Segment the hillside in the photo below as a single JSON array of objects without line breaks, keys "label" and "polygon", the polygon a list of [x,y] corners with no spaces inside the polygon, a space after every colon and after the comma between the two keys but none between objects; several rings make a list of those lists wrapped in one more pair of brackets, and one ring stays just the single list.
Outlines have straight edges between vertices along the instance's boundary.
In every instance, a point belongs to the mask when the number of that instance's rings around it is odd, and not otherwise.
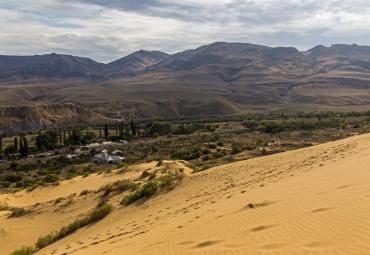
[{"label": "hillside", "polygon": [[83,107],[68,103],[58,103],[56,104],[41,104],[24,106],[6,107],[0,107],[0,130],[7,132],[15,132],[25,130],[36,130],[48,127],[53,127],[69,125],[77,123],[85,123],[102,121],[106,120],[106,118],[90,111]]},{"label": "hillside", "polygon": [[[367,134],[316,146],[248,160],[225,165],[187,176],[180,184],[170,191],[163,190],[151,197],[142,199],[126,207],[118,204],[126,193],[109,197],[107,201],[115,206],[115,210],[99,222],[90,225],[40,250],[38,254],[230,254],[368,254],[370,250],[370,239],[368,234],[370,230],[369,195],[370,174],[367,168],[370,164],[370,135]],[[63,181],[58,185],[39,188],[31,192],[22,191],[17,193],[0,195],[1,205],[24,207],[29,214],[8,218],[10,212],[3,211],[0,215],[1,237],[0,245],[5,253],[22,246],[34,244],[38,237],[69,223],[93,209],[102,199],[103,191],[91,192],[84,196],[77,196],[83,189],[98,190],[104,184],[121,179],[138,178],[144,170],[151,171],[165,167],[172,169],[184,167],[182,163],[169,161],[158,167],[155,162],[114,171],[110,173]],[[60,203],[54,202],[60,197],[65,198]]]},{"label": "hillside", "polygon": [[299,51],[292,47],[271,47],[242,43],[228,43],[219,42],[170,55],[162,52],[141,50],[107,64],[101,64],[88,59],[71,56],[54,54],[29,57],[0,56],[0,104],[39,102],[53,103],[58,102],[77,104],[109,118],[182,116],[191,115],[209,115],[232,114],[243,112],[288,112],[334,110],[366,110],[370,104],[370,46],[364,46],[335,44],[329,47],[318,46],[306,51]]}]

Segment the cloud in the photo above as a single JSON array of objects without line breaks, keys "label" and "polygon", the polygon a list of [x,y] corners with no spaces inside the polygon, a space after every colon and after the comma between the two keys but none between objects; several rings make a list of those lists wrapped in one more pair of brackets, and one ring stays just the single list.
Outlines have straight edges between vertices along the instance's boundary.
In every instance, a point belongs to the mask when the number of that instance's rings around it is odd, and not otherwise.
[{"label": "cloud", "polygon": [[38,0],[36,5],[34,1],[24,0],[15,0],[10,3],[0,5],[0,54],[41,54],[53,51],[61,53],[91,57],[96,60],[104,62],[111,61],[140,49],[157,50],[173,53],[216,41],[231,41],[246,42],[274,46],[294,46],[300,49],[307,49],[318,44],[345,43],[366,44],[370,38],[370,6],[368,1],[359,0],[355,2],[347,0],[302,0],[221,0],[217,1],[205,0],[124,0]]}]

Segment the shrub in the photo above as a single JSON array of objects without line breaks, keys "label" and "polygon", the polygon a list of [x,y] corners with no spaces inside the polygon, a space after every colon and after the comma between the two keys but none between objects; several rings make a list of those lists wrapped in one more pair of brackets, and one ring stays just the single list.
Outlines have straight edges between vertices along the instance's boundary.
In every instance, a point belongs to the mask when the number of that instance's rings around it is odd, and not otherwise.
[{"label": "shrub", "polygon": [[9,254],[12,255],[29,255],[33,254],[38,251],[38,249],[32,246],[24,246],[21,248],[16,250]]},{"label": "shrub", "polygon": [[13,183],[16,182],[21,181],[23,178],[23,176],[19,174],[9,174],[5,176],[5,181],[8,181]]},{"label": "shrub", "polygon": [[155,165],[158,167],[162,165],[163,164],[163,160],[159,160],[157,164]]},{"label": "shrub", "polygon": [[58,232],[54,231],[45,236],[40,237],[36,243],[36,247],[40,249],[45,247],[54,242],[76,231],[80,228],[84,227],[94,222],[102,219],[108,215],[114,208],[113,206],[109,204],[105,204],[97,208],[84,218],[75,220],[74,222],[66,226],[63,226]]},{"label": "shrub", "polygon": [[54,203],[55,204],[59,203],[63,200],[65,199],[62,197],[60,197],[56,199]]},{"label": "shrub", "polygon": [[13,160],[10,164],[10,166],[12,169],[16,169],[16,168],[18,165],[18,163],[14,161]]},{"label": "shrub", "polygon": [[161,187],[165,187],[169,189],[172,189],[174,184],[177,182],[179,182],[184,178],[184,174],[182,172],[181,174],[177,172],[168,172],[168,173],[164,175],[159,178],[160,184]]},{"label": "shrub", "polygon": [[80,192],[80,196],[83,196],[89,193],[91,191],[87,190],[84,190]]},{"label": "shrub", "polygon": [[210,149],[214,149],[218,147],[217,146],[216,144],[209,143],[211,144],[208,144],[208,146]]},{"label": "shrub", "polygon": [[159,183],[153,180],[149,180],[142,188],[127,196],[122,200],[121,204],[127,206],[134,202],[143,197],[148,197],[154,194],[157,190],[159,185],[157,184]]},{"label": "shrub", "polygon": [[3,181],[2,185],[7,188],[11,186],[12,182],[8,181]]},{"label": "shrub", "polygon": [[44,178],[44,182],[48,183],[52,183],[57,181],[59,178],[56,174],[49,174]]},{"label": "shrub", "polygon": [[235,144],[233,144],[232,147],[232,152],[230,153],[235,154],[237,154],[242,151],[242,150],[239,145]]}]

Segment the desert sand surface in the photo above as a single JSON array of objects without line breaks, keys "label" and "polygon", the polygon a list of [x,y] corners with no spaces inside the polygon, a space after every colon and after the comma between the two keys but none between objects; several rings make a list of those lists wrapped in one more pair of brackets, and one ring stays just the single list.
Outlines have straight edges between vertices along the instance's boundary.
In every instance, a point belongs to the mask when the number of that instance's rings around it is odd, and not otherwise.
[{"label": "desert sand surface", "polygon": [[[170,191],[163,190],[148,198],[142,199],[126,207],[118,204],[125,194],[111,198],[109,202],[115,206],[115,210],[104,219],[81,229],[74,233],[40,250],[35,254],[279,254],[283,255],[296,254],[370,254],[370,133],[316,146],[247,160],[217,167],[195,174],[188,174],[179,185]],[[119,170],[110,173],[63,181],[59,185],[39,188],[31,192],[22,191],[18,193],[0,195],[0,203],[12,206],[23,206],[30,209],[30,213],[20,217],[8,218],[10,212],[0,212],[0,254],[6,254],[23,245],[33,245],[38,237],[69,223],[96,207],[101,198],[101,193],[93,192],[84,196],[72,195],[85,189],[97,190],[103,185],[119,179],[139,178],[143,171],[157,169],[156,162]],[[164,165],[173,168],[184,168],[180,162],[167,161]],[[55,204],[55,198],[66,197],[62,202]]]}]

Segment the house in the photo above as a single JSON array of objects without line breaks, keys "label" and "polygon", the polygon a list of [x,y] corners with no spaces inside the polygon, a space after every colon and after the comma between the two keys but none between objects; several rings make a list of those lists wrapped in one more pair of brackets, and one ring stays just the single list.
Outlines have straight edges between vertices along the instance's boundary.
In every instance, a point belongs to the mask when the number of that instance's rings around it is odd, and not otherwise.
[{"label": "house", "polygon": [[7,162],[8,160],[7,156],[4,154],[0,154],[0,163]]},{"label": "house", "polygon": [[70,159],[75,159],[78,157],[74,154],[69,154],[65,156],[67,157],[65,158]]},{"label": "house", "polygon": [[106,142],[102,142],[102,146],[113,146],[113,142],[107,141]]},{"label": "house", "polygon": [[87,147],[88,149],[92,149],[100,147],[100,144],[98,143],[91,143],[93,144],[89,144]]},{"label": "house", "polygon": [[125,140],[119,140],[120,144],[121,143],[127,144],[129,142]]},{"label": "house", "polygon": [[115,164],[116,165],[121,163],[124,162],[124,158],[119,156],[111,155],[108,154],[107,150],[103,150],[100,154],[96,154],[94,157],[94,162],[99,163],[111,164]]},{"label": "house", "polygon": [[123,156],[123,155],[122,151],[116,149],[116,150],[113,151],[112,154],[118,156]]},{"label": "house", "polygon": [[19,153],[12,153],[14,154],[9,154],[9,159],[13,160],[17,160],[21,159],[21,154]]}]

